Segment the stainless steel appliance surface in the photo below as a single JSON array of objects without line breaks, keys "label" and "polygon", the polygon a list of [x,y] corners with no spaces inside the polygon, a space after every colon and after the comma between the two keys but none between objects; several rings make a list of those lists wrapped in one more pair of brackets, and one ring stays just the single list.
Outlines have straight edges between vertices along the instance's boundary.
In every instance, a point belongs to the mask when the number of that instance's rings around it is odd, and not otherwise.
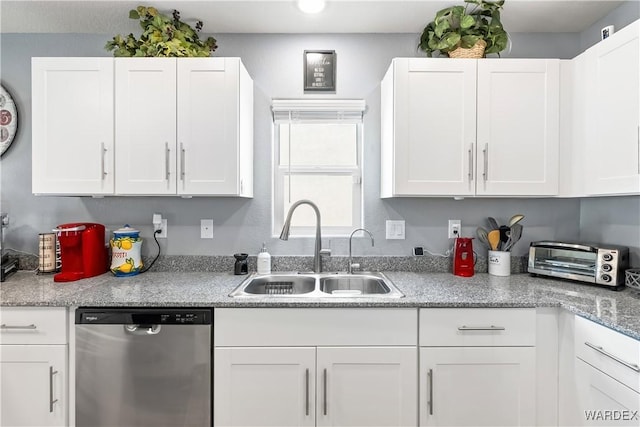
[{"label": "stainless steel appliance surface", "polygon": [[530,243],[528,266],[529,273],[568,279],[615,288],[620,288],[624,286],[624,272],[629,264],[629,248],[624,246],[587,243],[574,243],[551,241],[539,241]]},{"label": "stainless steel appliance surface", "polygon": [[124,308],[78,308],[75,315],[76,357],[76,425],[84,427],[112,427],[116,426],[139,427],[192,427],[212,427],[212,309]]}]

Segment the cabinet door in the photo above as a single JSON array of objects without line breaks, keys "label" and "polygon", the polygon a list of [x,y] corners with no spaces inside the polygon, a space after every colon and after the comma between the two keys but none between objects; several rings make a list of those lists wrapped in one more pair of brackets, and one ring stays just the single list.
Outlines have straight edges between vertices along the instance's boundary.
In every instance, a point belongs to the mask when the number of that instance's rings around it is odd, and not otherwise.
[{"label": "cabinet door", "polygon": [[536,364],[534,347],[450,347],[432,348],[422,347],[420,351],[420,426],[530,426],[536,424],[535,383]]},{"label": "cabinet door", "polygon": [[582,426],[638,426],[640,421],[640,394],[617,381],[613,378],[603,373],[580,359],[575,359],[577,400],[579,411],[577,418]]},{"label": "cabinet door", "polygon": [[526,195],[554,195],[558,194],[559,124],[559,61],[539,59],[502,59],[498,60],[478,60],[477,148],[478,152],[477,195],[521,196]]},{"label": "cabinet door", "polygon": [[116,194],[136,194],[140,195],[167,194],[176,194],[176,58],[115,58],[115,87],[116,185]]},{"label": "cabinet door", "polygon": [[417,374],[417,356],[415,347],[355,347],[351,348],[333,347],[323,347],[317,349],[317,426],[338,426],[342,427],[353,426],[417,426],[416,414],[417,392],[416,382]]},{"label": "cabinet door", "polygon": [[185,58],[178,61],[177,123],[179,158],[178,171],[179,175],[178,194],[201,195],[237,195],[239,191],[239,164],[240,160],[239,139],[239,113],[240,63],[238,58]]},{"label": "cabinet door", "polygon": [[392,138],[395,150],[387,160],[383,149],[383,162],[393,160],[393,195],[472,195],[475,191],[475,180],[474,173],[476,129],[476,60],[424,59],[399,58],[394,60],[394,95],[385,101],[386,105],[392,101],[394,108],[382,106],[390,111],[382,114],[392,114],[394,131],[392,136],[383,134],[383,138]]},{"label": "cabinet door", "polygon": [[590,163],[588,174],[589,178],[587,192],[591,194],[637,194],[640,190],[640,56],[639,30],[640,23],[636,22],[618,32],[595,47],[595,88],[592,84],[587,90],[594,92],[589,105],[594,123],[595,131],[589,142],[588,150]]},{"label": "cabinet door", "polygon": [[32,131],[32,191],[36,194],[66,194],[89,195],[112,194],[114,190],[114,171],[113,167],[114,147],[113,125],[114,121],[113,58],[32,58],[32,112],[33,116]]},{"label": "cabinet door", "polygon": [[58,345],[53,346],[35,345],[1,345],[0,350],[0,367],[2,374],[2,379],[0,383],[0,426],[7,427],[30,426],[63,426],[67,425],[66,378],[67,374],[66,365],[66,346]]},{"label": "cabinet door", "polygon": [[222,427],[233,426],[276,426],[280,427],[293,426],[315,426],[315,348],[258,347],[252,348],[227,347],[214,349],[214,425]]}]

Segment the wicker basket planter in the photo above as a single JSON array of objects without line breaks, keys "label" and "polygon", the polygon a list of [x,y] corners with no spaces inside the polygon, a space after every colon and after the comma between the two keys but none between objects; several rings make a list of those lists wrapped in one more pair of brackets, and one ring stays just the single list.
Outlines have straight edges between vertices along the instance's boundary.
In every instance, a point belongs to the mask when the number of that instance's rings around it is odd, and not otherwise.
[{"label": "wicker basket planter", "polygon": [[487,44],[484,40],[480,39],[470,48],[463,48],[459,46],[455,49],[447,53],[450,58],[469,58],[474,59],[483,58],[485,49]]}]

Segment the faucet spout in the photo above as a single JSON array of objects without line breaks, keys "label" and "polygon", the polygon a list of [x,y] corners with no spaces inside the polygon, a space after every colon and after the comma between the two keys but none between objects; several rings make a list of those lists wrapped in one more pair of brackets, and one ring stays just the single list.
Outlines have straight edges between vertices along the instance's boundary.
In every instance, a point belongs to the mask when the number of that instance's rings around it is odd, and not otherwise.
[{"label": "faucet spout", "polygon": [[293,213],[297,207],[303,204],[306,204],[312,207],[316,216],[316,230],[314,256],[314,272],[318,273],[322,272],[321,247],[321,217],[320,212],[316,204],[309,200],[303,199],[292,204],[289,210],[286,218],[284,222],[280,237],[279,238],[286,241],[289,238],[291,221]]},{"label": "faucet spout", "polygon": [[348,269],[348,273],[351,274],[353,273],[353,268],[359,268],[359,264],[353,264],[352,261],[352,239],[355,233],[359,231],[363,231],[367,233],[369,236],[371,240],[371,245],[374,246],[374,239],[372,234],[367,229],[363,228],[356,228],[351,234],[349,238],[349,254]]}]

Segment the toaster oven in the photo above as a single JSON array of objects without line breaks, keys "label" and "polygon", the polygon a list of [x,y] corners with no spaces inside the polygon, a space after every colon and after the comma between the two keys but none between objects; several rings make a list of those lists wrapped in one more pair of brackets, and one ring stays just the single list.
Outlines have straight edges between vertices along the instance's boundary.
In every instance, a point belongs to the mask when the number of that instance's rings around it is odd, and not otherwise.
[{"label": "toaster oven", "polygon": [[624,271],[628,268],[629,256],[629,251],[628,247],[613,245],[574,243],[551,241],[539,241],[530,243],[528,266],[528,272],[532,274],[568,279],[616,288],[624,286]]}]

